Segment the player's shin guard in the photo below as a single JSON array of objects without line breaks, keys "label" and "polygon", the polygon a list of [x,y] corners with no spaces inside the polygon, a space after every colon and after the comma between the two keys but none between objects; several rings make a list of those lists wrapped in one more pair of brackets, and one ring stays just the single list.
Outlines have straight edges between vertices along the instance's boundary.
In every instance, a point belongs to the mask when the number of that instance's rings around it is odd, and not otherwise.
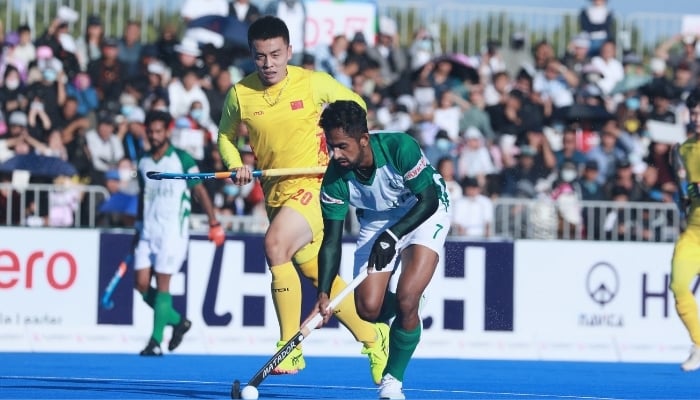
[{"label": "player's shin guard", "polygon": [[421,332],[421,327],[420,323],[414,330],[409,331],[402,328],[398,317],[392,324],[390,331],[389,350],[389,356],[386,368],[384,374],[388,373],[400,381],[404,381],[404,374],[410,360],[420,340]]},{"label": "player's shin guard", "polygon": [[154,324],[152,336],[159,344],[162,342],[165,325],[174,325],[178,323],[181,318],[180,314],[172,308],[172,297],[170,293],[166,292],[157,292],[155,296],[154,307]]},{"label": "player's shin guard", "polygon": [[272,280],[271,287],[272,297],[280,327],[280,339],[286,341],[290,339],[299,329],[299,325],[301,317],[301,282],[292,262],[288,262],[270,268],[272,275]]},{"label": "player's shin guard", "polygon": [[[377,334],[372,324],[360,318],[355,307],[354,293],[349,293],[334,310],[334,315],[353,335],[358,342],[361,342],[367,346],[372,346],[377,340]],[[299,267],[303,275],[312,281],[316,288],[318,285],[318,268],[317,257],[300,265]],[[336,277],[331,286],[331,298],[342,291],[347,285],[345,281],[340,277]]]},{"label": "player's shin guard", "polygon": [[700,345],[700,319],[698,315],[698,311],[697,304],[692,292],[688,291],[687,295],[677,296],[676,299],[676,309],[680,318],[685,326],[690,336],[692,342],[696,345]]}]

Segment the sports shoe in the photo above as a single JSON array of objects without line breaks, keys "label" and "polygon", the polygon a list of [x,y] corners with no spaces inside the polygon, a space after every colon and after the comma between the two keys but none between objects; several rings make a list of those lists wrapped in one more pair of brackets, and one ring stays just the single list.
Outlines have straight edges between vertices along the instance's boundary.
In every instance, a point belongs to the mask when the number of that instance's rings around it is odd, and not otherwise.
[{"label": "sports shoe", "polygon": [[369,357],[371,374],[375,384],[381,384],[382,376],[388,360],[389,344],[389,326],[384,323],[375,323],[374,325],[377,339],[370,348],[367,345],[363,346],[361,353],[366,355]]},{"label": "sports shoe", "polygon": [[694,344],[691,348],[690,354],[687,360],[681,364],[681,369],[687,372],[696,370],[700,368],[700,346]]},{"label": "sports shoe", "polygon": [[[301,349],[295,347],[286,357],[271,373],[273,375],[296,374],[301,370],[305,368],[305,361]],[[277,350],[281,349],[288,342],[284,341],[277,341]]]},{"label": "sports shoe", "polygon": [[379,391],[379,399],[404,400],[405,396],[402,390],[402,382],[397,379],[390,374],[387,373],[381,380]]},{"label": "sports shoe", "polygon": [[141,356],[161,356],[164,354],[163,353],[158,342],[157,342],[152,338],[151,337],[147,345],[140,353]]},{"label": "sports shoe", "polygon": [[172,336],[169,342],[168,347],[169,351],[175,350],[181,343],[185,333],[188,332],[191,327],[191,321],[187,319],[183,316],[180,323],[174,326],[172,332]]}]

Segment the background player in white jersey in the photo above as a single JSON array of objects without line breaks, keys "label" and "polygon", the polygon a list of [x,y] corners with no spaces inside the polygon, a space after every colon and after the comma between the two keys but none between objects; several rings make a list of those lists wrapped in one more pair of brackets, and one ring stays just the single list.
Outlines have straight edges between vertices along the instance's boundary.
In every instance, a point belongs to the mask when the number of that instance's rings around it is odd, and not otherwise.
[{"label": "background player in white jersey", "polygon": [[[198,169],[193,158],[184,151],[173,147],[169,141],[171,117],[168,112],[152,111],[146,116],[147,137],[152,150],[138,161],[138,175],[141,188],[139,202],[135,254],[135,287],[145,301],[154,311],[154,322],[152,335],[147,345],[140,354],[145,356],[162,355],[160,346],[166,324],[174,327],[168,347],[172,352],[181,342],[184,335],[190,328],[191,322],[177,312],[172,305],[172,298],[169,289],[171,275],[179,271],[187,255],[189,236],[189,218],[191,211],[191,191],[208,216],[210,226],[209,239],[219,246],[225,242],[225,234],[215,215],[212,203],[204,187],[199,180],[151,180],[145,178],[147,171],[164,171],[178,173],[197,173]],[[155,273],[156,287],[150,285],[152,273]]]},{"label": "background player in white jersey", "polygon": [[[380,398],[403,399],[402,383],[406,368],[420,339],[421,327],[418,311],[420,300],[436,269],[440,253],[450,226],[449,211],[449,196],[443,178],[429,163],[415,140],[404,132],[369,133],[364,109],[352,101],[335,101],[322,112],[320,123],[332,154],[331,162],[324,177],[321,190],[321,202],[324,224],[324,236],[319,255],[318,301],[311,313],[322,312],[325,324],[334,312],[327,310],[332,279],[339,271],[344,220],[350,205],[357,208],[360,227],[354,266],[356,275],[366,263],[371,274],[355,290],[355,300],[359,316],[368,321],[380,321],[395,317],[390,329],[389,356],[380,387]],[[401,261],[401,270],[395,294],[388,291],[390,278],[396,270],[398,254]]]}]

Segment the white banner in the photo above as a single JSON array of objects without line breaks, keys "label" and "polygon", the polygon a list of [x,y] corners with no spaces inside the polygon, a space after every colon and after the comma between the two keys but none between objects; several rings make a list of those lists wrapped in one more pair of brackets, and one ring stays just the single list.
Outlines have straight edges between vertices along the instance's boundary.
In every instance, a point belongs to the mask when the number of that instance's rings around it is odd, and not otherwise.
[{"label": "white banner", "polygon": [[358,32],[362,32],[369,45],[373,45],[376,31],[375,24],[377,13],[377,7],[375,2],[365,1],[339,1],[317,0],[306,0],[305,4],[307,12],[306,29],[306,49],[313,49],[320,45],[330,44],[334,36],[343,34],[350,39]]},{"label": "white banner", "polygon": [[668,287],[670,280],[670,267],[673,245],[668,243],[584,242],[579,241],[521,241],[516,244],[515,262],[516,268],[515,330],[520,337],[532,337],[538,351],[538,359],[560,359],[628,361],[683,361],[691,343],[675,311],[673,295]]}]

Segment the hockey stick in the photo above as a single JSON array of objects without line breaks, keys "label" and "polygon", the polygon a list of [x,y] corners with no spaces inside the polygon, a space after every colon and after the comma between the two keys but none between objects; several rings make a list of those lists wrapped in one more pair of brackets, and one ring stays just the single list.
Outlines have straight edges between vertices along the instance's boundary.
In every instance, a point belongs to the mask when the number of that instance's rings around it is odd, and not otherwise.
[{"label": "hockey stick", "polygon": [[[191,180],[214,179],[221,179],[234,178],[236,174],[234,171],[208,172],[200,173],[172,173],[166,172],[148,171],[146,174],[147,178],[156,180],[169,179],[182,179]],[[326,171],[326,166],[317,166],[313,167],[281,168],[252,171],[253,177],[269,177],[280,176],[303,175],[313,175],[322,174]]]},{"label": "hockey stick", "polygon": [[114,306],[114,302],[110,299],[113,293],[119,283],[121,279],[125,274],[127,269],[128,264],[130,263],[133,257],[133,253],[130,252],[120,263],[112,278],[108,284],[103,295],[101,299],[101,305],[106,309],[112,309]]},{"label": "hockey stick", "polygon": [[[262,381],[269,376],[274,369],[300,344],[307,338],[323,319],[322,314],[318,313],[304,325],[300,329],[285,345],[280,348],[248,382],[248,386],[258,387]],[[332,309],[336,307],[346,296],[353,292],[368,275],[367,269],[363,268],[357,276],[339,293],[330,302],[328,307]],[[240,380],[235,380],[232,386],[231,393],[231,399],[237,399],[241,398]]]}]

